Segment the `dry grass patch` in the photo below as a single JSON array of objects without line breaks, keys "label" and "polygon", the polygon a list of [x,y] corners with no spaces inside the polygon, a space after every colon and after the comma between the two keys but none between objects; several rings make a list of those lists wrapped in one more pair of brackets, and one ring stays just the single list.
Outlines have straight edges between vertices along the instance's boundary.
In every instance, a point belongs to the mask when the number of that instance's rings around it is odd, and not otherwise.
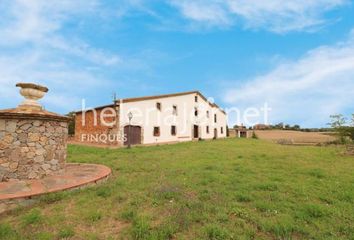
[{"label": "dry grass patch", "polygon": [[260,131],[255,131],[256,134],[259,139],[269,140],[275,142],[284,142],[284,144],[307,144],[312,145],[326,143],[331,142],[336,140],[336,137],[328,133],[310,132],[305,132],[285,130],[266,130],[262,131],[258,130]]}]

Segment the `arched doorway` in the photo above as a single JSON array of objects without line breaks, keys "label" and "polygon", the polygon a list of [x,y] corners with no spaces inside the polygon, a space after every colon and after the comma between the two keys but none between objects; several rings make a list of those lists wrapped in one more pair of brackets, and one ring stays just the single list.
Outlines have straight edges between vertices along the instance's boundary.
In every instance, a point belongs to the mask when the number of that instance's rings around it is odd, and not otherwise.
[{"label": "arched doorway", "polygon": [[130,142],[130,145],[136,145],[141,144],[141,128],[140,126],[136,126],[128,125],[124,127],[124,133],[127,139],[126,140],[124,143],[124,145],[129,145]]}]

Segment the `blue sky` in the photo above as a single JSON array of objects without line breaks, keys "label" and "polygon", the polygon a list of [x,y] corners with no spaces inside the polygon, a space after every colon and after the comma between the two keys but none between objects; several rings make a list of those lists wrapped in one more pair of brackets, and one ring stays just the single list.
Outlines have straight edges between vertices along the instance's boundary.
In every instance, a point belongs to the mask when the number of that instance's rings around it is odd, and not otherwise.
[{"label": "blue sky", "polygon": [[[275,0],[262,1],[254,0],[149,0],[119,0],[115,1],[93,0],[60,1],[30,0],[0,0],[0,108],[15,107],[21,100],[14,86],[16,82],[34,82],[49,86],[50,92],[42,102],[50,110],[63,113],[80,108],[82,98],[86,99],[87,105],[93,106],[111,103],[113,91],[120,97],[131,97],[194,90],[200,90],[207,96],[213,97],[219,105],[226,108],[235,107],[243,110],[249,107],[261,107],[266,101],[272,109],[270,119],[272,123],[283,122],[310,127],[325,126],[331,114],[340,113],[350,114],[354,112],[354,3],[348,0],[291,0],[287,1]],[[231,116],[231,124],[236,120]]]}]

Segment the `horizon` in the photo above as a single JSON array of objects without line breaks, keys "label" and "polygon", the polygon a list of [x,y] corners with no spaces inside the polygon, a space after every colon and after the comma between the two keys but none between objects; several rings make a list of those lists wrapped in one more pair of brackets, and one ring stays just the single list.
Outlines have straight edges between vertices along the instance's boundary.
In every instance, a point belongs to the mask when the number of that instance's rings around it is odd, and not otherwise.
[{"label": "horizon", "polygon": [[[15,86],[16,82],[31,82],[47,86],[50,90],[42,102],[46,109],[63,114],[79,109],[84,98],[89,108],[112,103],[114,94],[119,98],[125,98],[177,93],[198,89],[204,96],[213,98],[216,104],[225,109],[236,108],[243,112],[250,108],[260,109],[267,103],[271,109],[270,124],[283,122],[292,125],[297,124],[304,128],[317,128],[326,127],[332,114],[343,114],[349,117],[354,111],[354,69],[354,10],[353,1],[346,0],[306,1],[292,1],[288,5],[276,0],[266,2],[230,0],[218,1],[186,1],[164,0],[159,1],[125,0],[114,2],[100,0],[54,1],[47,3],[41,0],[25,1],[5,1],[0,4],[1,15],[0,32],[0,85],[0,109],[15,108],[22,100]],[[229,126],[236,124],[236,116],[229,115]]]}]

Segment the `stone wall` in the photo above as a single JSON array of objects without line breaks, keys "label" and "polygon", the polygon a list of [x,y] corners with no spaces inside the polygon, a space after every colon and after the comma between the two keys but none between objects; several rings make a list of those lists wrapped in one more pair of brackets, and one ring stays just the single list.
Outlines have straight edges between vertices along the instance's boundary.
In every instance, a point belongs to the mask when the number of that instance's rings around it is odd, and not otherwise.
[{"label": "stone wall", "polygon": [[62,170],[64,166],[66,158],[66,146],[68,127],[68,123],[59,121],[49,120],[44,120],[26,119],[22,120],[12,119],[0,119],[0,182],[10,179],[38,179],[55,173]]},{"label": "stone wall", "polygon": [[[113,126],[108,126],[102,123],[101,118],[102,111],[109,108],[114,110],[114,106],[110,105],[103,108],[97,108],[93,111],[91,110],[84,113],[85,116],[83,121],[83,113],[78,111],[75,115],[75,141],[86,144],[107,145],[121,145],[121,142],[117,140],[117,134],[119,134],[119,125],[117,116],[111,117],[104,117],[103,119],[105,123]],[[107,141],[100,140],[101,135]],[[105,136],[111,136],[106,139]]]}]

